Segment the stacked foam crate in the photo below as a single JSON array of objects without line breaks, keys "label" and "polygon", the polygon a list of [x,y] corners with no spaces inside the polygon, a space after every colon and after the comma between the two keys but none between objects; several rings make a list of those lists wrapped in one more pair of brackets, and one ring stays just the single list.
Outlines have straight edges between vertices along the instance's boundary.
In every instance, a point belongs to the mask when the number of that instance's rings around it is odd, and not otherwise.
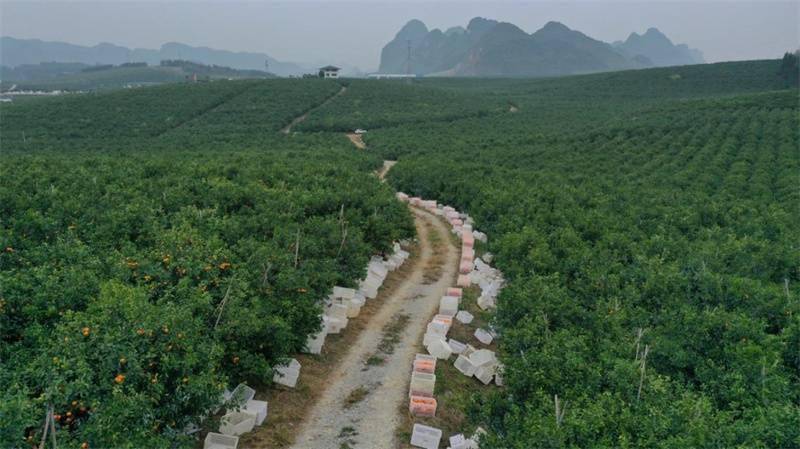
[{"label": "stacked foam crate", "polygon": [[[459,275],[455,287],[448,289],[446,295],[441,298],[439,312],[428,325],[423,342],[430,355],[426,356],[435,363],[435,359],[447,359],[453,354],[458,354],[454,364],[457,370],[470,377],[474,376],[485,385],[494,380],[497,385],[502,385],[502,366],[497,360],[494,352],[486,349],[477,349],[471,345],[445,338],[454,318],[462,324],[470,324],[474,318],[468,311],[458,311],[459,302],[463,294],[462,288],[467,288],[474,284],[479,285],[482,291],[477,304],[484,310],[494,307],[497,295],[505,282],[501,273],[488,265],[492,258],[490,253],[484,254],[485,261],[475,257],[475,241],[487,243],[488,235],[474,229],[473,219],[451,207],[417,197],[411,197],[401,192],[396,197],[414,206],[424,208],[447,221],[451,227],[451,231],[461,239],[461,257],[459,263]],[[414,423],[410,445],[428,449],[438,448],[442,435],[442,430]],[[413,393],[426,393],[429,387],[431,396],[436,377],[432,370],[424,372],[416,369],[429,369],[416,359],[409,395],[411,399]],[[479,433],[483,430],[479,428],[471,438],[467,439],[461,434],[450,436],[448,449],[477,449]],[[483,344],[489,345],[496,336],[493,331],[479,328],[475,332],[475,338]],[[410,401],[410,410],[413,414],[425,404],[430,404],[432,397],[426,400]]]},{"label": "stacked foam crate", "polygon": [[452,355],[452,350],[447,341],[447,334],[452,324],[453,317],[457,311],[458,303],[458,297],[443,296],[441,299],[439,313],[428,323],[423,340],[423,344],[431,355],[439,359],[447,359]]},{"label": "stacked foam crate", "polygon": [[412,415],[417,416],[431,417],[435,416],[437,404],[436,400],[433,396],[436,378],[435,374],[436,358],[432,356],[423,354],[417,354],[413,362],[409,392],[409,411]]},{"label": "stacked foam crate", "polygon": [[220,422],[219,433],[209,432],[204,441],[204,449],[235,449],[238,444],[238,437],[243,434],[252,431],[254,427],[262,425],[267,418],[268,408],[268,402],[253,399],[257,391],[241,383],[231,392],[226,391],[223,396],[224,400],[231,404],[231,408],[227,409]]},{"label": "stacked foam crate", "polygon": [[496,307],[496,298],[505,283],[502,273],[498,270],[493,268],[479,258],[475,260],[474,269],[470,274],[471,283],[480,286],[481,292],[477,304],[484,310]]},{"label": "stacked foam crate", "polygon": [[486,433],[480,426],[470,438],[466,438],[463,434],[458,434],[454,435],[449,438],[449,444],[448,449],[479,449],[478,440],[481,433]]},{"label": "stacked foam crate", "polygon": [[300,374],[301,364],[295,359],[290,359],[289,363],[284,366],[279,366],[275,368],[275,372],[273,376],[273,382],[283,385],[290,388],[294,388],[296,385]]},{"label": "stacked foam crate", "polygon": [[349,319],[357,317],[367,301],[376,297],[387,276],[389,271],[396,269],[400,266],[409,258],[410,254],[402,248],[399,243],[394,243],[392,254],[386,259],[376,256],[371,259],[367,266],[367,275],[359,283],[357,289],[334,286],[332,292],[325,301],[325,310],[322,317],[322,326],[320,332],[308,336],[305,353],[320,354],[324,346],[326,335],[331,334],[337,334],[347,327]]}]

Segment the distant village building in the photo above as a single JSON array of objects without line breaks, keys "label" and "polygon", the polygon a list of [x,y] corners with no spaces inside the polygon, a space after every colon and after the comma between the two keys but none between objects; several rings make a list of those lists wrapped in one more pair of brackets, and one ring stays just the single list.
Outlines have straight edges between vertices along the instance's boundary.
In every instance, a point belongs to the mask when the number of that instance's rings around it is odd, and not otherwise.
[{"label": "distant village building", "polygon": [[319,69],[319,76],[322,78],[338,78],[339,74],[340,68],[333,66],[329,65]]},{"label": "distant village building", "polygon": [[392,74],[374,73],[368,75],[368,78],[375,79],[405,79],[416,78],[418,75],[410,74]]}]

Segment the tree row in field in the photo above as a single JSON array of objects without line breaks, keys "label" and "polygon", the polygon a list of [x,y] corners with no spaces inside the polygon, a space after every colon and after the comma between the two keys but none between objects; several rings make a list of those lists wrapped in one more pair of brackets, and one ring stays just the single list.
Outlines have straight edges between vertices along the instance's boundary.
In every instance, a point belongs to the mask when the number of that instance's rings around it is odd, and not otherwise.
[{"label": "tree row in field", "polygon": [[[486,400],[479,395],[465,411],[473,422],[491,429],[480,447],[496,448],[561,447],[791,447],[799,443],[800,329],[798,234],[800,167],[797,89],[770,91],[777,86],[769,79],[748,82],[750,64],[739,64],[740,71],[728,73],[729,65],[692,67],[696,77],[689,102],[684,87],[661,92],[657,101],[643,94],[637,99],[635,86],[603,81],[615,77],[635,78],[636,73],[595,76],[599,105],[572,103],[568,85],[591,77],[529,82],[503,80],[505,94],[521,105],[519,113],[423,126],[386,128],[366,136],[368,145],[400,160],[388,178],[392,185],[410,194],[441,199],[469,212],[494,239],[488,245],[510,284],[499,297],[497,319],[507,389]],[[564,95],[538,93],[531,87],[549,83],[554,89],[563,81]],[[611,91],[631,88],[626,98],[614,99]],[[554,396],[558,396],[564,417],[557,419]],[[491,96],[465,83],[455,87]],[[666,70],[640,72],[644,78]],[[559,121],[545,113],[556,110]],[[732,86],[730,95],[718,86]]]},{"label": "tree row in field", "polygon": [[[39,442],[48,405],[53,407],[60,447],[191,447],[196,443],[183,432],[221,405],[223,389],[242,380],[268,386],[275,368],[304,347],[308,336],[319,331],[322,300],[334,285],[350,286],[363,276],[369,256],[390,249],[392,241],[410,236],[414,229],[406,209],[394,199],[390,188],[367,174],[379,161],[371,155],[354,153],[344,139],[285,137],[276,132],[293,117],[339,90],[338,84],[324,82],[272,84],[264,83],[216,83],[211,87],[172,86],[82,97],[73,97],[2,108],[4,140],[0,172],[0,347],[0,447],[28,447]],[[31,133],[22,139],[19,127]]]}]

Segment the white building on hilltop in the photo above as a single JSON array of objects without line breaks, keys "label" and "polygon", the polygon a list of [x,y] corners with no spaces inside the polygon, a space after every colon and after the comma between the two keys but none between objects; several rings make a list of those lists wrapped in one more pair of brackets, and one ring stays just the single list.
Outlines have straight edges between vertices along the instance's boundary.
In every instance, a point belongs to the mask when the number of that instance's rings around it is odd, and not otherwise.
[{"label": "white building on hilltop", "polygon": [[330,65],[328,65],[319,69],[319,73],[320,77],[325,78],[338,78],[339,74],[340,68]]}]

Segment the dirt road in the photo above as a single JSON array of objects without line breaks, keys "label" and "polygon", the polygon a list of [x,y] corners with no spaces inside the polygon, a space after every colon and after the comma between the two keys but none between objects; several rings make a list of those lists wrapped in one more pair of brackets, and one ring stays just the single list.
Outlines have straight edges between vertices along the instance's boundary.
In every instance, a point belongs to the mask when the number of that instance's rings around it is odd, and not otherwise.
[{"label": "dirt road", "polygon": [[361,135],[356,133],[346,133],[346,135],[351,142],[355,146],[359,149],[366,149],[366,145],[363,140]]},{"label": "dirt road", "polygon": [[376,448],[389,449],[397,446],[395,431],[399,421],[398,410],[406,400],[412,361],[430,318],[438,309],[439,300],[449,286],[454,284],[458,263],[458,250],[451,242],[445,223],[426,211],[412,208],[418,235],[420,259],[413,270],[385,301],[378,313],[372,318],[331,376],[325,390],[300,427],[293,448],[300,449]]},{"label": "dirt road", "polygon": [[299,116],[294,118],[288,125],[281,129],[281,132],[285,134],[289,134],[294,126],[301,122],[305,120],[309,114],[318,109],[324,106],[332,101],[339,96],[345,93],[347,89],[347,86],[342,86],[340,90],[335,94],[327,98],[325,101],[309,110],[303,114]]}]

